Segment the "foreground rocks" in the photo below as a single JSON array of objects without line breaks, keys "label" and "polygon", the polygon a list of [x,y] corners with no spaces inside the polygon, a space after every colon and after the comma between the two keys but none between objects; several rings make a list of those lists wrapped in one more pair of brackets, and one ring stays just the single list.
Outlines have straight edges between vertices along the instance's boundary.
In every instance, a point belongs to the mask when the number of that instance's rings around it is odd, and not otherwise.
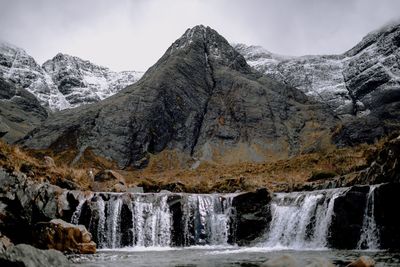
[{"label": "foreground rocks", "polygon": [[322,258],[318,258],[307,260],[305,260],[297,259],[289,255],[281,255],[283,256],[278,256],[271,259],[267,261],[260,266],[265,267],[336,267],[329,260]]},{"label": "foreground rocks", "polygon": [[7,236],[3,235],[0,232],[0,253],[4,253],[6,250],[14,245],[11,241]]},{"label": "foreground rocks", "polygon": [[25,244],[20,244],[10,248],[5,252],[0,254],[0,266],[7,266],[30,267],[36,267],[40,266],[53,267],[62,267],[70,265],[67,258],[61,252],[54,250],[41,250]]},{"label": "foreground rocks", "polygon": [[92,241],[92,237],[90,233],[86,230],[85,226],[81,225],[75,225],[71,224],[59,219],[54,219],[47,223],[37,223],[34,235],[35,239],[34,242],[37,247],[44,249],[55,249],[64,252],[69,253],[90,254],[94,254],[96,251],[96,244]]},{"label": "foreground rocks", "polygon": [[371,258],[367,256],[361,256],[360,258],[346,266],[347,267],[374,267],[375,265],[375,261]]}]

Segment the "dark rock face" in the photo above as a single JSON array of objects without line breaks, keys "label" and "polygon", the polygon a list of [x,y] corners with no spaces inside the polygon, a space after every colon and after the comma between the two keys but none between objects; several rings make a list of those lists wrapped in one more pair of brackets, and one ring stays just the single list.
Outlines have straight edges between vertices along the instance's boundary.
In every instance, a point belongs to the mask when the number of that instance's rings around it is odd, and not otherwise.
[{"label": "dark rock face", "polygon": [[335,137],[335,142],[339,145],[353,145],[365,142],[371,143],[393,131],[399,130],[400,85],[399,81],[400,71],[399,57],[400,53],[400,24],[395,24],[384,27],[365,36],[361,42],[345,53],[340,55],[322,55],[293,57],[274,54],[260,47],[241,45],[235,45],[235,49],[244,55],[249,64],[261,72],[281,82],[298,88],[314,100],[326,103],[335,114],[341,117],[343,126]]},{"label": "dark rock face", "polygon": [[24,244],[20,244],[12,247],[2,254],[0,254],[0,265],[3,266],[26,267],[33,267],[42,266],[57,267],[70,266],[67,258],[61,252],[54,250],[43,250],[37,249],[29,245]]},{"label": "dark rock face", "polygon": [[355,186],[343,195],[339,196],[335,201],[334,208],[334,213],[330,228],[330,233],[328,240],[330,247],[341,249],[353,249],[357,247],[357,244],[360,237],[363,224],[364,211],[366,206],[367,195],[369,191],[369,186]]},{"label": "dark rock face", "polygon": [[271,194],[265,189],[256,190],[258,191],[241,194],[235,197],[232,202],[232,206],[236,209],[236,215],[235,224],[236,224],[234,236],[234,243],[241,245],[248,244],[261,236],[267,230],[271,217],[269,206],[269,203],[271,199]]},{"label": "dark rock face", "polygon": [[[82,151],[90,147],[97,154],[116,161],[122,167],[141,167],[146,165],[150,156],[164,150],[172,150],[180,154],[182,159],[209,160],[218,162],[231,163],[239,161],[264,161],[270,157],[280,158],[306,151],[317,150],[325,145],[323,135],[329,135],[331,127],[337,122],[324,105],[312,102],[300,91],[277,82],[261,75],[250,68],[243,57],[234,50],[225,39],[212,29],[201,26],[197,26],[189,30],[169,48],[161,59],[149,69],[140,81],[95,106],[88,106],[58,113],[27,137],[24,144],[33,148],[55,148],[60,140],[69,139],[72,148]],[[312,133],[314,138],[307,137]]]},{"label": "dark rock face", "polygon": [[10,174],[1,169],[0,170],[0,231],[9,237],[14,243],[32,243],[32,234],[34,225],[39,222],[48,221],[57,218],[62,218],[67,221],[70,221],[71,215],[77,204],[77,200],[71,201],[75,198],[71,192],[68,192],[56,186],[44,183],[40,184],[30,181],[25,175],[20,173]]},{"label": "dark rock face", "polygon": [[380,241],[381,249],[400,248],[400,231],[399,227],[400,223],[400,217],[398,213],[398,204],[400,200],[399,191],[400,193],[400,184],[396,183],[390,183],[379,186],[375,190],[375,219],[377,224],[379,228],[380,236]]},{"label": "dark rock face", "polygon": [[400,166],[399,162],[400,156],[400,136],[399,136],[387,142],[382,149],[378,151],[371,157],[370,161],[370,165],[367,169],[360,173],[358,180],[359,183],[368,183],[372,184],[389,183],[400,183]]},{"label": "dark rock face", "polygon": [[39,125],[39,124],[48,117],[47,112],[40,104],[36,97],[24,89],[18,88],[15,84],[8,82],[2,78],[0,78],[0,137],[6,141],[12,143],[16,141],[24,136],[35,127]]}]

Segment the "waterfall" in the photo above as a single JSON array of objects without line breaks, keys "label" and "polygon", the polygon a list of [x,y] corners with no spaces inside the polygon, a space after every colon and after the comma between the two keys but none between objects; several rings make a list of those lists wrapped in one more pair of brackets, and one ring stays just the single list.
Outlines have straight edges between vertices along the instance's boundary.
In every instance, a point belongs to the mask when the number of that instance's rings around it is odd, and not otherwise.
[{"label": "waterfall", "polygon": [[[83,223],[88,228],[99,248],[118,248],[127,246],[134,247],[157,247],[203,245],[226,245],[232,229],[233,219],[232,197],[227,195],[211,194],[184,194],[160,193],[156,194],[150,193],[97,193],[85,199],[80,200],[71,218],[71,222],[76,224]],[[85,221],[84,216],[91,217]]]},{"label": "waterfall", "polygon": [[[233,201],[237,195],[231,194],[196,194],[174,193],[103,193],[99,192],[81,197],[71,217],[71,222],[77,224],[84,224],[91,233],[99,248],[146,247],[194,246],[205,245],[232,245],[234,241],[241,242],[238,227],[243,227],[243,218],[252,224],[254,211],[236,210],[239,201]],[[277,249],[324,249],[329,247],[339,234],[332,229],[337,229],[337,216],[344,216],[335,209],[335,202],[345,205],[347,196],[361,195],[358,199],[365,201],[361,194],[367,194],[367,190],[351,191],[349,187],[305,192],[275,193],[267,209],[265,221],[266,233],[259,233],[258,246]],[[366,199],[366,209],[361,211],[359,224],[362,229],[360,239],[354,241],[359,249],[378,249],[380,243],[379,234],[375,219],[375,186],[371,186]],[[340,206],[341,212],[347,206]],[[345,212],[352,213],[352,209]],[[363,211],[365,217],[361,217]],[[247,233],[252,230],[246,229]]]},{"label": "waterfall", "polygon": [[347,189],[343,189],[335,189],[307,192],[277,193],[272,200],[271,207],[272,218],[269,229],[261,246],[266,247],[275,248],[280,247],[292,249],[305,249],[327,248],[327,238],[332,217],[334,204],[335,199]]},{"label": "waterfall", "polygon": [[378,187],[374,185],[375,186],[370,186],[370,188],[367,199],[365,211],[363,219],[363,223],[361,232],[361,236],[357,246],[358,249],[367,249],[374,250],[379,249],[380,238],[379,235],[379,230],[376,224],[375,217],[375,189]]},{"label": "waterfall", "polygon": [[186,196],[183,208],[184,236],[184,245],[202,245],[206,244],[215,245],[227,245],[228,243],[229,232],[231,227],[232,203],[232,198],[228,197],[224,197],[217,195],[202,195],[190,195]]}]

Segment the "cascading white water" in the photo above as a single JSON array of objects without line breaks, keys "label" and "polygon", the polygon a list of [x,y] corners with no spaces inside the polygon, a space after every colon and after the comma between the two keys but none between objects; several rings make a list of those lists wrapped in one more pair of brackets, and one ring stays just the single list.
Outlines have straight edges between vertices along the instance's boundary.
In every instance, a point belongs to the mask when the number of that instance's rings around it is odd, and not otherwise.
[{"label": "cascading white water", "polygon": [[79,219],[80,217],[83,204],[85,203],[87,199],[83,198],[80,199],[75,211],[74,212],[71,218],[71,223],[73,224],[77,224],[79,223]]},{"label": "cascading white water", "polygon": [[117,248],[123,246],[156,247],[167,247],[172,245],[173,215],[168,202],[171,196],[177,197],[180,203],[181,216],[177,224],[184,240],[181,245],[227,245],[231,222],[232,197],[210,194],[199,195],[195,194],[154,194],[132,193],[119,194],[113,193],[97,193],[84,201],[80,201],[71,219],[71,223],[78,223],[82,214],[82,209],[86,202],[90,213],[90,219],[87,226],[100,248]]},{"label": "cascading white water", "polygon": [[187,195],[183,207],[184,237],[185,245],[202,245],[206,244],[215,245],[224,245],[228,244],[228,239],[232,218],[231,214],[232,212],[232,198],[228,196],[222,197],[218,195],[211,195]]},{"label": "cascading white water", "polygon": [[327,244],[327,237],[333,213],[334,200],[347,189],[332,189],[330,190],[324,190],[308,192],[278,193],[273,199],[271,205],[272,218],[269,229],[266,235],[265,241],[260,245],[264,247],[283,247],[292,249],[319,248],[325,248]]},{"label": "cascading white water", "polygon": [[367,199],[362,228],[361,232],[361,236],[357,246],[358,249],[365,249],[374,250],[379,249],[380,239],[379,230],[376,224],[375,217],[375,189],[378,187],[375,185],[369,187],[370,188]]},{"label": "cascading white water", "polygon": [[133,195],[132,208],[132,215],[134,219],[132,220],[133,246],[160,246],[162,247],[171,245],[171,228],[172,218],[167,201],[168,197],[167,195],[156,196],[152,195],[141,194],[139,195]]}]

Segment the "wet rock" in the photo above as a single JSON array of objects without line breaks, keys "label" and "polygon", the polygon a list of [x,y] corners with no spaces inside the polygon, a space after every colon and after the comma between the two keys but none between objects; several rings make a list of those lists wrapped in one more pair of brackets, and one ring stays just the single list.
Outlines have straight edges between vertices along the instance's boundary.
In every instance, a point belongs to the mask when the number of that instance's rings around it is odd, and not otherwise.
[{"label": "wet rock", "polygon": [[283,256],[278,256],[269,260],[261,265],[263,267],[336,267],[329,260],[322,258],[315,258],[307,260],[303,260],[297,259],[289,255],[281,255]]},{"label": "wet rock", "polygon": [[132,193],[144,193],[144,191],[143,187],[135,186],[137,187],[131,187],[127,188],[127,192]]},{"label": "wet rock", "polygon": [[0,266],[4,266],[33,267],[42,266],[57,267],[70,266],[70,265],[66,257],[61,252],[54,250],[41,250],[25,244],[20,244],[10,248],[4,253],[0,254]]},{"label": "wet rock", "polygon": [[265,267],[297,267],[299,266],[299,262],[295,260],[292,256],[288,255],[283,255],[269,260],[260,266]]},{"label": "wet rock", "polygon": [[357,244],[361,234],[361,229],[362,229],[364,213],[366,205],[367,195],[369,191],[369,186],[354,186],[348,191],[335,199],[333,212],[334,212],[330,228],[330,234],[328,237],[328,242],[329,246],[340,249],[353,249],[357,247]]},{"label": "wet rock", "polygon": [[261,236],[266,230],[271,219],[271,216],[269,208],[269,203],[271,199],[271,195],[266,188],[256,190],[255,192],[242,193],[234,197],[232,201],[232,207],[236,209],[235,228],[235,238],[234,242],[240,245],[248,244],[252,241]]},{"label": "wet rock", "polygon": [[367,256],[362,256],[355,261],[347,265],[346,267],[374,267],[375,265],[375,261],[371,258]]},{"label": "wet rock", "polygon": [[36,246],[40,248],[49,249],[55,249],[60,251],[69,253],[92,254],[96,253],[96,244],[92,241],[92,237],[90,233],[86,230],[85,226],[81,225],[75,225],[71,224],[59,219],[54,219],[47,223],[39,223],[35,226],[34,237],[34,241]]},{"label": "wet rock", "polygon": [[377,224],[379,228],[380,238],[380,249],[400,249],[400,217],[397,211],[400,200],[400,183],[389,183],[388,184],[384,184],[377,187],[374,192],[375,194],[375,201],[374,205],[375,211],[375,219]]}]

